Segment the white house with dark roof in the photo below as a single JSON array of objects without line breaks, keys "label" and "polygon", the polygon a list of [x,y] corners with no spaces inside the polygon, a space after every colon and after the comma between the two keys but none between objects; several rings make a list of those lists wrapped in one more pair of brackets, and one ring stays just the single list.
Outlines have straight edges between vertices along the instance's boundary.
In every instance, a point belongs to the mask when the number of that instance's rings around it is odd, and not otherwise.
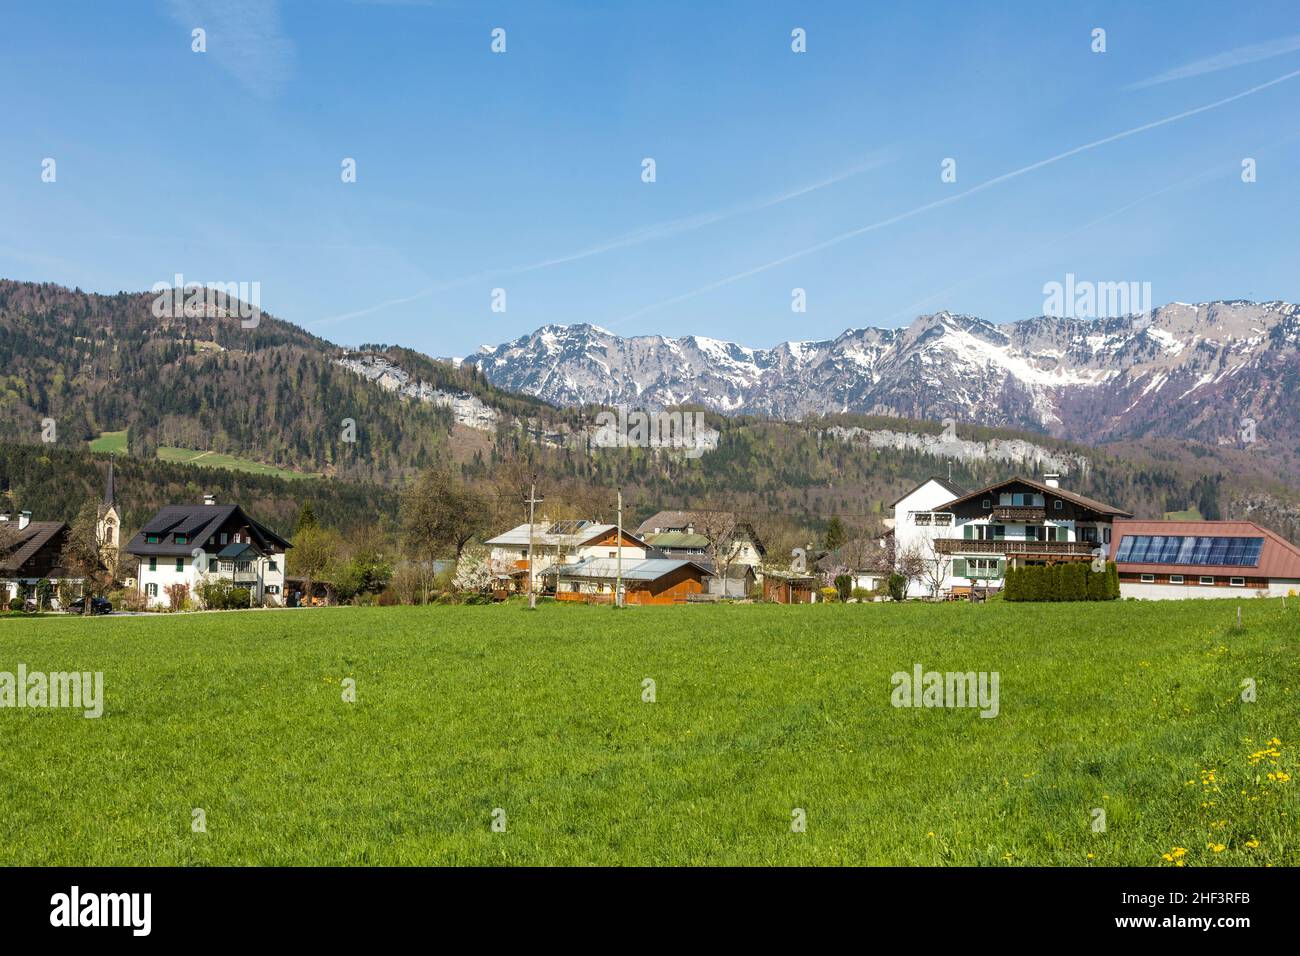
[{"label": "white house with dark roof", "polygon": [[939,478],[930,478],[894,503],[895,565],[909,552],[920,556],[927,570],[926,576],[909,584],[909,597],[942,596],[957,588],[1001,588],[1008,567],[1076,561],[1108,560],[1113,554],[1113,526],[1116,521],[1133,517],[1129,512],[1061,488],[1058,474],[1047,474],[1042,481],[1017,476],[966,494]]},{"label": "white house with dark roof", "polygon": [[250,590],[254,604],[282,605],[286,550],[291,546],[289,542],[249,516],[239,505],[219,505],[208,495],[203,505],[176,505],[163,507],[132,539],[125,550],[139,558],[138,588],[150,606],[167,606],[167,588],[175,584],[186,584],[192,596],[201,582],[222,579]]}]

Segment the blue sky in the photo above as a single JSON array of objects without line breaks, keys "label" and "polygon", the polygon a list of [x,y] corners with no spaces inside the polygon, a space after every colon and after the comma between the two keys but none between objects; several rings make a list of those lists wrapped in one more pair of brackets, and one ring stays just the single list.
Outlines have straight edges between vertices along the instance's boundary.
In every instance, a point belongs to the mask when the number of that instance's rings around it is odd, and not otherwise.
[{"label": "blue sky", "polygon": [[[0,157],[0,275],[104,291],[144,290],[181,272],[189,281],[260,281],[262,308],[338,343],[397,342],[437,355],[460,355],[552,323],[592,322],[623,334],[708,335],[756,346],[832,336],[849,327],[904,325],[919,314],[947,309],[1005,322],[1041,313],[1047,281],[1150,281],[1155,302],[1242,298],[1300,300],[1296,223],[1300,218],[1300,10],[1293,1],[1270,3],[1103,3],[451,2],[408,0],[126,0],[120,3],[9,0],[0,10],[0,85],[5,131]],[[206,28],[208,53],[191,52],[192,28]],[[343,158],[357,160],[357,183],[340,181]],[[791,289],[806,289],[807,312],[791,312]],[[807,30],[807,53],[791,52],[793,28]],[[1240,181],[1244,157],[1257,160],[1257,182]],[[940,163],[955,158],[957,182],[941,183]],[[491,30],[506,29],[506,53],[491,52]],[[44,158],[56,159],[57,181],[40,181]],[[506,289],[506,312],[491,311],[492,289]],[[1106,53],[1091,51],[1093,29],[1106,30]],[[641,181],[643,158],[656,160],[656,182]]]}]

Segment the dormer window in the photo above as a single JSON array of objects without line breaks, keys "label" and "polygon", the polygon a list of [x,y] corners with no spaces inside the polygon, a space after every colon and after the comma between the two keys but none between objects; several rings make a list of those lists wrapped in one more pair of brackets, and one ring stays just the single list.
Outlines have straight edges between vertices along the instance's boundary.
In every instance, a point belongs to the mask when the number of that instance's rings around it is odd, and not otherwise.
[{"label": "dormer window", "polygon": [[159,543],[160,539],[159,535],[151,535],[146,535],[146,542],[151,544],[155,544]]},{"label": "dormer window", "polygon": [[175,534],[175,543],[178,545],[183,545],[189,543],[189,536],[182,534]]}]

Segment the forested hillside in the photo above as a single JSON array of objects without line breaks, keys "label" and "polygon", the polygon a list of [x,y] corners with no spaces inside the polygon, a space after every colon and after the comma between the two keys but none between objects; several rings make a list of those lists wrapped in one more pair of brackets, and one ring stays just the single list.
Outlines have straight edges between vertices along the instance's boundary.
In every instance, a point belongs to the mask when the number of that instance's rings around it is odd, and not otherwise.
[{"label": "forested hillside", "polygon": [[[129,429],[132,456],[150,459],[159,444],[241,455],[270,464],[356,479],[378,479],[413,473],[444,455],[452,416],[446,408],[413,406],[333,365],[337,348],[291,325],[263,315],[257,328],[243,329],[238,319],[219,317],[154,318],[149,294],[92,295],[51,285],[0,281],[0,437],[19,442],[40,441],[43,419],[55,420],[59,447],[74,448],[102,432]],[[355,442],[346,442],[345,418],[356,422]]]},{"label": "forested hillside", "polygon": [[[365,346],[419,382],[443,391],[471,395],[496,412],[495,426],[480,430],[456,423],[452,408],[404,396],[337,365],[345,350],[266,314],[254,329],[222,316],[155,319],[150,294],[93,295],[52,285],[0,281],[0,441],[0,479],[13,507],[29,508],[41,517],[71,517],[79,500],[99,495],[107,459],[90,455],[86,441],[104,432],[128,430],[128,455],[117,464],[129,526],[162,502],[199,500],[205,490],[245,504],[276,527],[292,521],[298,502],[311,500],[323,522],[341,527],[394,521],[401,487],[426,468],[450,465],[498,501],[500,520],[523,520],[522,491],[534,474],[548,500],[543,510],[612,518],[616,491],[622,488],[629,524],[661,508],[721,505],[814,533],[835,514],[874,528],[901,492],[933,473],[972,489],[1035,466],[1022,462],[937,457],[912,448],[877,448],[843,437],[848,432],[886,429],[913,435],[935,435],[939,423],[843,414],[789,422],[756,417],[705,416],[719,434],[718,449],[691,460],[663,450],[592,448],[585,427],[600,409],[562,409],[491,386],[473,366],[457,367],[400,347]],[[1255,518],[1294,540],[1300,540],[1300,491],[1251,451],[1155,439],[1096,449],[1036,434],[958,424],[958,436],[969,441],[1018,440],[1087,464],[1066,471],[1064,486],[1152,518],[1195,507],[1206,517]],[[328,477],[293,481],[155,461],[159,445],[216,452]],[[41,442],[44,419],[56,421],[57,442]],[[346,419],[355,421],[355,442],[347,442]]]},{"label": "forested hillside", "polygon": [[[322,523],[345,530],[360,527],[396,525],[399,497],[395,489],[330,479],[283,479],[228,470],[118,457],[114,462],[117,503],[123,515],[124,534],[132,534],[164,504],[201,502],[204,494],[213,494],[220,503],[239,503],[278,533],[290,535],[301,504],[310,503]],[[85,503],[103,499],[109,457],[84,451],[0,442],[0,510],[30,510],[36,520],[72,520]]]}]

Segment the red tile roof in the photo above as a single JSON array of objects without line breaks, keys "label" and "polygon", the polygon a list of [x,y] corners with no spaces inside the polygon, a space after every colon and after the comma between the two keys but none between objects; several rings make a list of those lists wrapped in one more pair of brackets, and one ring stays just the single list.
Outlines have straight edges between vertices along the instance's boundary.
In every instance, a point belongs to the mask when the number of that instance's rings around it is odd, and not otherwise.
[{"label": "red tile roof", "polygon": [[1265,577],[1269,578],[1300,579],[1300,548],[1268,529],[1249,521],[1154,521],[1120,520],[1113,524],[1113,539],[1116,554],[1125,535],[1260,537],[1264,540],[1258,565],[1253,567],[1136,563],[1126,562],[1118,565],[1119,569],[1128,572],[1157,573],[1179,573],[1203,575]]}]

